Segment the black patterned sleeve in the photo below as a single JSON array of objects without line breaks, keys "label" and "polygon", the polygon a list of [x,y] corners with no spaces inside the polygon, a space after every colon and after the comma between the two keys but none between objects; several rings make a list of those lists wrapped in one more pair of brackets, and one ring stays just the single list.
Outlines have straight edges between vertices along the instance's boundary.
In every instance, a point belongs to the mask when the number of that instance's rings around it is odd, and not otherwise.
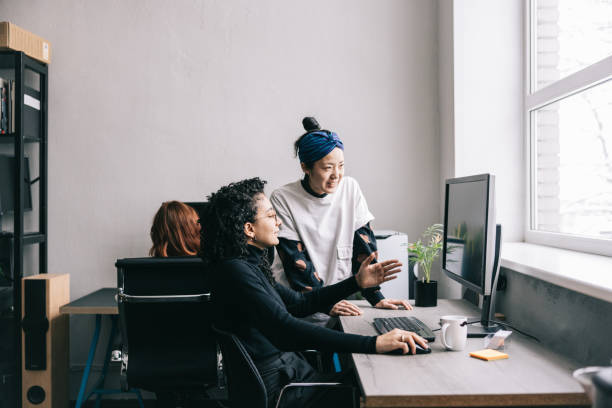
[{"label": "black patterned sleeve", "polygon": [[281,260],[288,281],[293,289],[301,292],[308,291],[322,287],[324,283],[317,274],[313,264],[310,259],[308,252],[302,242],[291,240],[284,238],[279,238],[279,244],[276,248]]},{"label": "black patterned sleeve", "polygon": [[[354,275],[358,272],[361,264],[361,258],[365,258],[377,250],[376,238],[369,224],[369,223],[359,228],[354,234],[352,265],[352,271]],[[373,306],[377,304],[381,300],[385,298],[380,290],[380,286],[364,289],[360,292],[366,300]],[[376,260],[372,262],[376,264]]]}]

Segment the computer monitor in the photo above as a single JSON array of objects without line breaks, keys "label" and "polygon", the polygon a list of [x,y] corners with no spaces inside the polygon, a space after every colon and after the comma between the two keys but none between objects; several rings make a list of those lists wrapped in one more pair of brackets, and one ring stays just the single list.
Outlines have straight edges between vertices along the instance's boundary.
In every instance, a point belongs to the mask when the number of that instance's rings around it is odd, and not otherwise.
[{"label": "computer monitor", "polygon": [[[0,215],[9,212],[13,212],[15,209],[15,175],[16,167],[15,158],[11,156],[0,155]],[[27,156],[24,161],[24,177],[23,181],[24,197],[24,202],[23,204],[24,210],[32,210],[32,203],[30,183],[29,160]]]},{"label": "computer monitor", "polygon": [[186,202],[184,203],[188,205],[194,209],[198,215],[199,218],[202,218],[202,216],[208,205],[208,202]]},{"label": "computer monitor", "polygon": [[470,320],[468,328],[468,337],[481,337],[499,328],[492,321],[494,317],[494,301],[499,265],[499,252],[501,241],[501,226],[495,224],[495,177],[489,173],[467,177],[448,179],[445,184],[445,205],[442,268],[450,278],[458,282],[463,286],[483,296],[481,319]]}]

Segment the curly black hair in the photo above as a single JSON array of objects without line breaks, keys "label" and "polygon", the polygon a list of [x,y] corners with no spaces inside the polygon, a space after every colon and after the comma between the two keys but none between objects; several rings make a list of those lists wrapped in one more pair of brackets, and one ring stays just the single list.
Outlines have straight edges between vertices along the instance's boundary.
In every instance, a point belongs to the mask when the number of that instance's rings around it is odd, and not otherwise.
[{"label": "curly black hair", "polygon": [[[222,187],[216,192],[207,197],[208,204],[200,219],[201,226],[200,255],[206,265],[212,265],[225,260],[237,258],[246,258],[248,251],[247,237],[244,232],[244,225],[248,222],[255,222],[257,211],[257,196],[263,193],[266,182],[257,177],[229,184]],[[260,266],[269,280],[273,281],[267,254],[265,253]]]}]

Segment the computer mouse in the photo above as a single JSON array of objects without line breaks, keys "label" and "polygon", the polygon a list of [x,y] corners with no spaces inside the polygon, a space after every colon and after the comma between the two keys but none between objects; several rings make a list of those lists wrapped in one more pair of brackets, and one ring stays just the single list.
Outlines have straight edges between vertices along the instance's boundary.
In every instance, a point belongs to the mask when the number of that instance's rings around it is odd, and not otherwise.
[{"label": "computer mouse", "polygon": [[420,345],[416,344],[416,354],[428,354],[432,351],[430,347],[426,348],[421,347]]},{"label": "computer mouse", "polygon": [[[431,353],[431,348],[426,348],[426,349],[417,344],[416,345],[416,354],[427,354]],[[404,355],[402,349],[400,348],[399,348],[386,353],[384,354],[395,355]],[[405,355],[412,355],[409,350],[409,352]]]}]

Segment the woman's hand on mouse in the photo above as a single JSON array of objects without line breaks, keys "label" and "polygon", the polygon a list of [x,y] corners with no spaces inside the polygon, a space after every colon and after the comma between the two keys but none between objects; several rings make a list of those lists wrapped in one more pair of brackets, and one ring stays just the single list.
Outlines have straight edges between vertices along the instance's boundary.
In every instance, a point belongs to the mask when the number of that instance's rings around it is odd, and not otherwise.
[{"label": "woman's hand on mouse", "polygon": [[395,329],[382,335],[377,336],[376,341],[376,353],[386,353],[398,349],[402,349],[403,354],[411,353],[416,354],[416,344],[418,344],[425,349],[428,349],[427,340],[421,337],[415,333],[399,329]]},{"label": "woman's hand on mouse", "polygon": [[335,304],[332,308],[329,313],[330,316],[357,316],[362,314],[361,309],[355,305],[345,300],[341,300],[341,301]]},{"label": "woman's hand on mouse", "polygon": [[389,260],[381,262],[375,264],[371,264],[375,257],[375,253],[372,253],[362,262],[358,272],[355,276],[358,284],[361,288],[367,288],[377,286],[383,283],[396,278],[395,274],[400,273],[402,264],[397,260]]}]

